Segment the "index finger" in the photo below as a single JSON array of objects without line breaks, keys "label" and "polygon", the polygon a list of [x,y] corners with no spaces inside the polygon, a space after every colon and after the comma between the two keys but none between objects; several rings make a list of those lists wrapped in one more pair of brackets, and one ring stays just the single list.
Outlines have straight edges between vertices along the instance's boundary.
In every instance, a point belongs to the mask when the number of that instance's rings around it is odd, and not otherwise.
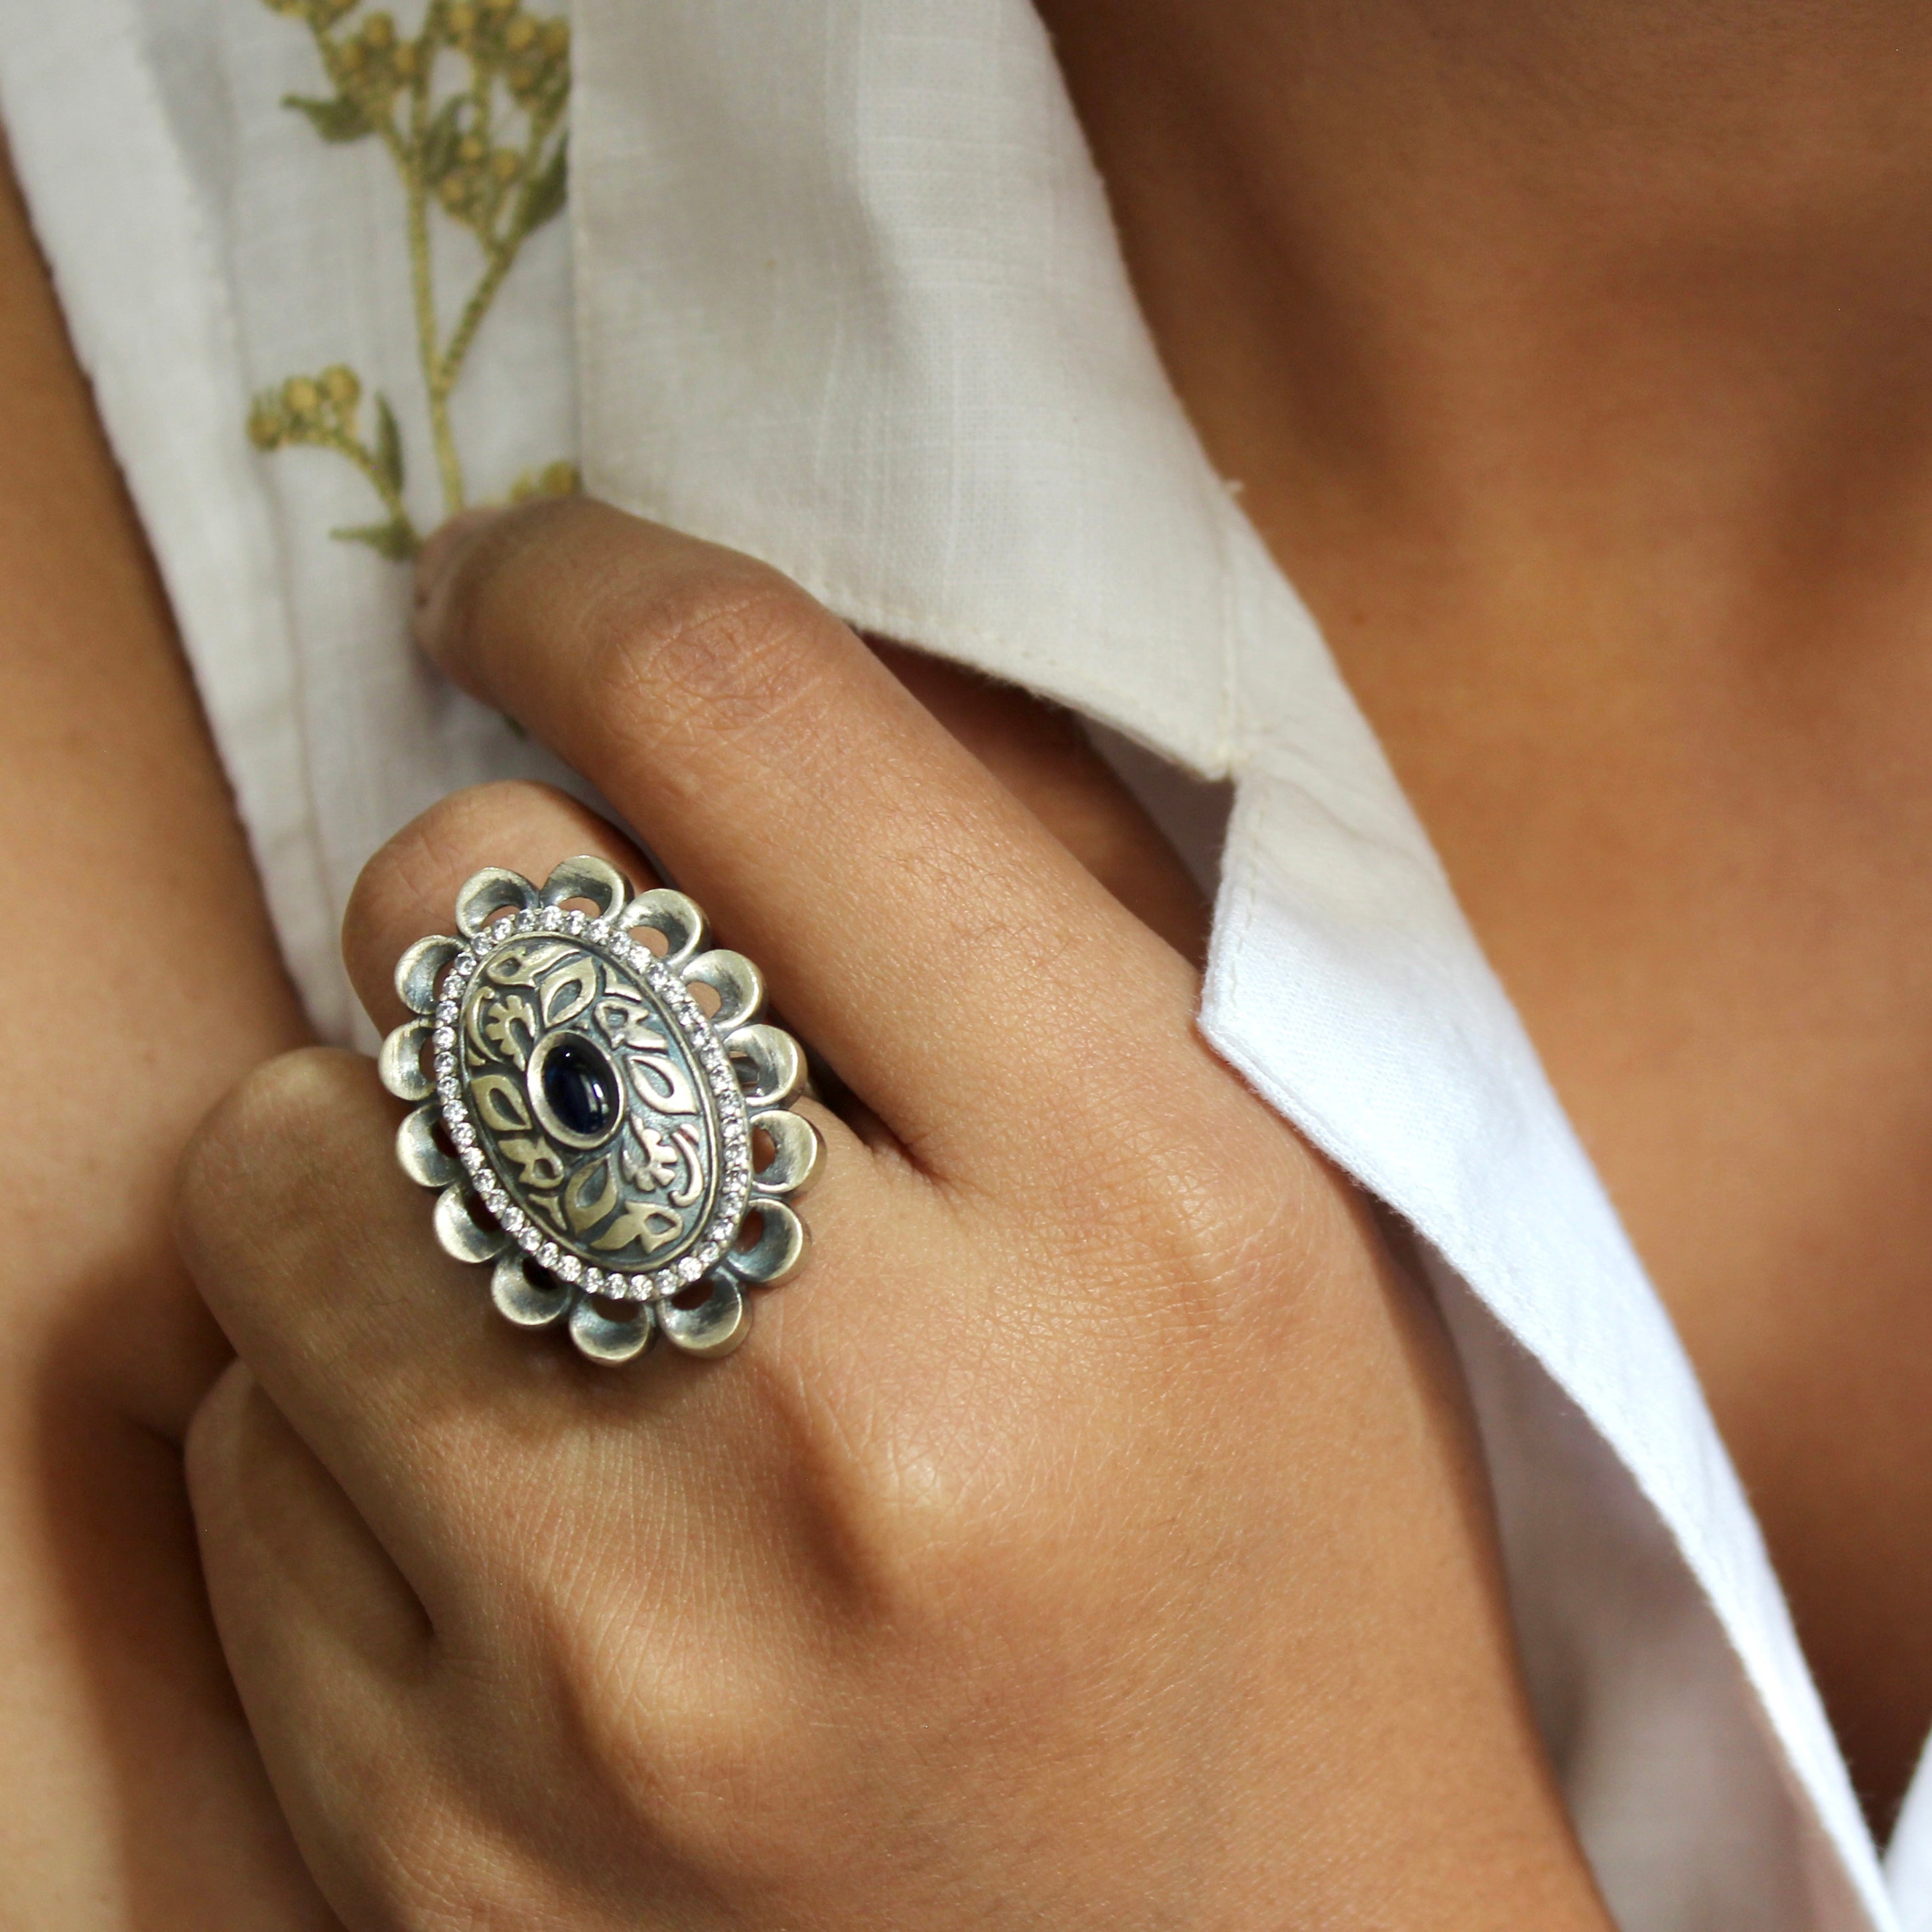
[{"label": "index finger", "polygon": [[526,507],[469,536],[425,600],[422,640],[459,683],[512,714],[600,788],[740,947],[758,957],[790,1017],[925,1164],[941,1168],[983,1168],[1014,1138],[1036,1158],[1043,1097],[1108,1105],[1126,1096],[1136,1076],[1114,1044],[1121,1031],[1182,1040],[1190,1029],[1194,981],[1186,963],[1133,917],[908,694],[850,630],[785,578],[754,561],[582,499]]}]

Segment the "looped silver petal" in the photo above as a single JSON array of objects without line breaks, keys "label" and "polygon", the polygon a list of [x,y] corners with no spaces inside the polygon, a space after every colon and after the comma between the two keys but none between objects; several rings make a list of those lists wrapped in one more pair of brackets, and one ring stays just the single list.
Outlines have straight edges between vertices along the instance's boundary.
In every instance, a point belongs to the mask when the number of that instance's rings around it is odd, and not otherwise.
[{"label": "looped silver petal", "polygon": [[463,1171],[460,1162],[440,1145],[435,1135],[439,1118],[434,1106],[426,1104],[406,1115],[398,1130],[397,1148],[398,1161],[408,1177],[422,1186],[440,1189],[460,1178]]},{"label": "looped silver petal", "polygon": [[758,1236],[748,1247],[733,1252],[728,1258],[728,1268],[740,1279],[758,1285],[775,1286],[794,1274],[803,1258],[808,1245],[805,1228],[797,1214],[784,1202],[772,1198],[759,1199],[755,1210],[762,1224]]},{"label": "looped silver petal", "polygon": [[700,950],[707,934],[706,922],[700,910],[686,896],[667,887],[650,890],[627,902],[616,922],[626,932],[643,928],[656,930],[668,943],[664,964],[674,968],[680,968]]},{"label": "looped silver petal", "polygon": [[466,938],[474,939],[494,916],[504,910],[518,911],[536,906],[538,897],[536,887],[518,874],[501,868],[488,868],[470,878],[459,892],[454,913],[458,930]]},{"label": "looped silver petal", "polygon": [[572,898],[582,898],[592,903],[598,919],[608,919],[620,910],[630,896],[629,884],[616,868],[604,860],[587,855],[562,862],[551,872],[540,896],[544,905],[560,905]]},{"label": "looped silver petal", "polygon": [[422,1055],[429,1042],[430,1028],[428,1021],[418,1018],[406,1023],[386,1036],[378,1057],[378,1074],[386,1090],[398,1098],[413,1102],[426,1099],[434,1090],[433,1081],[422,1067]]},{"label": "looped silver petal", "polygon": [[439,979],[463,949],[460,940],[438,934],[418,941],[405,952],[398,965],[395,976],[396,991],[405,1006],[416,1014],[428,1014],[434,1004]]},{"label": "looped silver petal", "polygon": [[650,1304],[633,1304],[634,1312],[624,1319],[611,1318],[589,1299],[578,1300],[569,1315],[569,1333],[579,1352],[596,1361],[613,1365],[628,1362],[647,1351],[656,1340],[658,1320]]},{"label": "looped silver petal", "polygon": [[568,1314],[575,1298],[568,1284],[532,1278],[520,1251],[512,1250],[497,1258],[491,1277],[491,1297],[495,1306],[505,1318],[520,1326],[535,1328],[550,1326]]},{"label": "looped silver petal", "polygon": [[459,1261],[478,1264],[493,1258],[508,1245],[508,1236],[502,1229],[478,1218],[474,1201],[460,1185],[452,1184],[439,1196],[433,1218],[435,1235],[447,1253]]},{"label": "looped silver petal", "polygon": [[753,1077],[743,1089],[746,1105],[759,1108],[780,1108],[802,1090],[808,1072],[804,1053],[793,1036],[774,1027],[760,1024],[743,1028],[730,1034],[726,1042],[728,1053],[734,1060],[742,1061]]},{"label": "looped silver petal", "polygon": [[[522,1328],[562,1327],[586,1359],[610,1364],[636,1359],[662,1336],[682,1352],[710,1358],[738,1346],[749,1328],[748,1286],[776,1283],[796,1270],[806,1250],[805,1226],[784,1199],[809,1185],[822,1164],[823,1142],[809,1122],[787,1108],[806,1081],[806,1055],[788,1034],[762,1022],[763,977],[742,954],[707,946],[704,915],[686,896],[664,888],[636,895],[614,866],[589,855],[564,861],[539,889],[518,873],[490,867],[467,881],[457,897],[454,937],[434,934],[410,947],[397,966],[396,988],[411,1016],[384,1041],[378,1066],[388,1091],[416,1105],[397,1130],[398,1162],[412,1180],[436,1191],[434,1231],[447,1254],[491,1268],[490,1300],[505,1318]],[[642,929],[660,936],[662,953],[632,936]]]},{"label": "looped silver petal", "polygon": [[708,1291],[701,1301],[688,1309],[674,1301],[661,1305],[658,1317],[667,1340],[688,1354],[706,1358],[719,1358],[734,1351],[743,1341],[749,1328],[749,1309],[737,1284],[723,1275],[712,1277],[705,1285]]},{"label": "looped silver petal", "polygon": [[754,1114],[750,1123],[754,1134],[762,1132],[770,1137],[774,1150],[772,1159],[753,1172],[754,1192],[761,1197],[790,1195],[806,1188],[815,1177],[825,1150],[823,1138],[815,1126],[804,1117],[779,1109],[768,1109]]},{"label": "looped silver petal", "polygon": [[704,984],[718,994],[720,1005],[711,1017],[714,1030],[724,1034],[757,1021],[764,1005],[765,992],[762,976],[755,965],[741,953],[716,948],[698,955],[682,968],[682,976],[687,984]]}]

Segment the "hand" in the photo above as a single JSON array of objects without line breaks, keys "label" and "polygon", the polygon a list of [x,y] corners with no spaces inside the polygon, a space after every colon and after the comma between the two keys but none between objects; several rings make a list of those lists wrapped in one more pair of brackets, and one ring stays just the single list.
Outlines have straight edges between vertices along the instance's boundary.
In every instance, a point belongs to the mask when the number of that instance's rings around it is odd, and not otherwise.
[{"label": "hand", "polygon": [[[194,1429],[190,1473],[217,1621],[280,1796],[328,1898],[352,1928],[1126,1928],[1281,1925],[1602,1926],[1517,1688],[1478,1468],[1450,1360],[1426,1298],[1394,1263],[1362,1202],[1206,1051],[1192,1026],[1195,974],[833,619],[761,566],[582,502],[519,513],[470,539],[425,610],[426,640],[454,677],[550,742],[637,824],[862,1104],[816,1117],[829,1144],[804,1273],[760,1298],[750,1342],[728,1362],[594,1370],[495,1320],[476,1275],[437,1254],[423,1196],[392,1166],[395,1110],[362,1060],[298,1054],[250,1080],[208,1125],[185,1169],[181,1226],[195,1275],[240,1355]],[[552,794],[512,787],[447,801],[371,863],[348,922],[351,970],[380,1024],[398,1019],[388,975],[407,941],[446,926],[457,884],[485,862],[536,873],[580,849],[642,869],[613,833]]]}]

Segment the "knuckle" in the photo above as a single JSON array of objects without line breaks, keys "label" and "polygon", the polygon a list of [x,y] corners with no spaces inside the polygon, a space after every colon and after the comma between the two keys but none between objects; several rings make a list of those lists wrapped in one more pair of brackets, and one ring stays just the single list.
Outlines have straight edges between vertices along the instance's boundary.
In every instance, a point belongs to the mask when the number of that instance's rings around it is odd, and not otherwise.
[{"label": "knuckle", "polygon": [[346,908],[343,934],[344,953],[379,1024],[404,1016],[391,990],[390,973],[404,945],[430,931],[451,932],[454,904],[464,883],[483,865],[506,865],[540,883],[558,861],[580,852],[601,853],[634,875],[637,863],[608,823],[550,784],[530,780],[508,780],[471,787],[442,799],[399,831],[365,865]]},{"label": "knuckle", "polygon": [[1298,1321],[1308,1290],[1339,1252],[1352,1252],[1360,1234],[1348,1226],[1351,1199],[1318,1160],[1284,1125],[1267,1120],[1260,1134],[1229,1134],[1220,1146],[1198,1143],[1181,1150],[1167,1180],[1144,1210],[1143,1265],[1159,1278],[1165,1310],[1196,1343],[1213,1352],[1252,1346],[1256,1311],[1270,1310],[1292,1330]]},{"label": "knuckle", "polygon": [[1244,1274],[1274,1246],[1284,1226],[1286,1174],[1270,1174],[1246,1149],[1232,1144],[1205,1145],[1178,1136],[1166,1141],[1159,1160],[1160,1184],[1136,1196],[1130,1184],[1116,1186],[1109,1204],[1116,1224],[1138,1225],[1139,1257],[1183,1298],[1212,1299],[1224,1290],[1231,1277]]},{"label": "knuckle", "polygon": [[930,1362],[904,1366],[888,1388],[828,1389],[803,1395],[786,1429],[785,1518],[797,1558],[808,1568],[827,1613],[848,1626],[863,1626],[897,1640],[940,1640],[962,1609],[1006,1588],[1042,1478],[1036,1418],[1048,1394],[1023,1365],[1006,1364],[997,1396],[982,1376],[954,1379],[962,1364],[956,1348],[947,1370]]},{"label": "knuckle", "polygon": [[225,1264],[239,1235],[252,1242],[274,1204],[300,1198],[303,1176],[320,1169],[352,1102],[366,1100],[370,1078],[366,1063],[338,1050],[310,1048],[284,1054],[253,1070],[218,1102],[189,1141],[177,1172],[175,1222],[182,1250],[193,1269]]},{"label": "knuckle", "polygon": [[550,1688],[554,1752],[588,1786],[622,1795],[632,1827],[677,1860],[705,1862],[727,1852],[732,1833],[724,1819],[745,1812],[764,1778],[794,1770],[807,1727],[788,1720],[782,1683],[746,1649],[728,1660],[713,1630],[706,1641],[693,1631],[660,1625],[646,1634],[620,1616],[596,1628],[579,1616],[554,1625],[538,1646]]},{"label": "knuckle", "polygon": [[[630,1831],[675,1862],[710,1864],[731,1858],[745,1819],[776,1790],[808,1788],[824,1772],[823,1726],[812,1720],[822,1682],[810,1652],[811,1612],[795,1600],[748,1625],[722,1600],[719,1577],[697,1578],[677,1592],[614,1594],[612,1578],[554,1576],[514,1594],[509,1624],[519,1682],[542,1687],[533,1707],[550,1761],[572,1766],[577,1784],[620,1796]],[[482,1708],[497,1696],[496,1666],[476,1645],[466,1665],[466,1697]]]},{"label": "knuckle", "polygon": [[550,785],[531,780],[506,780],[467,788],[442,798],[397,832],[364,868],[350,898],[344,928],[358,932],[385,932],[400,922],[418,921],[428,908],[436,908],[446,919],[452,895],[479,865],[494,862],[507,844],[526,843],[530,834],[555,832],[566,842],[573,829],[588,833],[596,823],[584,808]]},{"label": "knuckle", "polygon": [[619,584],[593,599],[586,634],[585,674],[591,701],[629,724],[648,720],[658,735],[701,732],[706,738],[740,739],[811,703],[820,686],[824,640],[835,620],[802,590],[780,574],[748,559],[706,560],[680,569],[639,600]]},{"label": "knuckle", "polygon": [[584,808],[554,786],[533,780],[506,780],[470,787],[446,796],[398,836],[398,865],[413,886],[428,885],[445,894],[503,847],[534,828],[568,832],[598,824]]},{"label": "knuckle", "polygon": [[1177,1070],[1176,1090],[1191,1093],[1200,1104],[1150,1110],[1120,1101],[1068,1122],[1059,1160],[1043,1166],[1028,1199],[1029,1229],[1043,1223],[1060,1232],[1055,1250],[1068,1288],[1066,1305],[1131,1342],[1179,1330],[1217,1346],[1239,1310],[1251,1309],[1284,1281],[1299,1279],[1329,1240],[1328,1187],[1319,1161],[1284,1125],[1238,1095],[1233,1106],[1216,1105],[1216,1094],[1182,1084]]}]

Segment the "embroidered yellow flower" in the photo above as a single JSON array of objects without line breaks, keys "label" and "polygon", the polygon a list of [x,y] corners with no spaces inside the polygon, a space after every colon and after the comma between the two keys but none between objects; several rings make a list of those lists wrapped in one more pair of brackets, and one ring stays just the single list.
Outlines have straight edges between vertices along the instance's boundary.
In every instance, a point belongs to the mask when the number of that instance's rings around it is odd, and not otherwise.
[{"label": "embroidered yellow flower", "polygon": [[[311,32],[332,93],[285,98],[328,142],[378,139],[392,157],[403,190],[422,379],[445,514],[466,506],[465,477],[451,424],[449,403],[482,323],[528,237],[561,211],[566,196],[569,27],[563,19],[536,16],[514,0],[429,0],[417,32],[406,36],[387,10],[358,14],[364,0],[263,0],[272,10],[301,20]],[[264,451],[298,446],[332,449],[354,464],[377,494],[384,519],[332,532],[399,560],[414,555],[422,539],[404,500],[404,452],[396,417],[386,398],[376,392],[366,430],[361,416],[364,386],[353,370],[337,364],[314,376],[298,375],[254,398],[247,422],[250,438]],[[431,257],[431,205],[471,232],[482,251],[483,268],[446,334],[439,316]],[[572,466],[555,463],[517,480],[512,494],[568,493],[578,483]]]}]

